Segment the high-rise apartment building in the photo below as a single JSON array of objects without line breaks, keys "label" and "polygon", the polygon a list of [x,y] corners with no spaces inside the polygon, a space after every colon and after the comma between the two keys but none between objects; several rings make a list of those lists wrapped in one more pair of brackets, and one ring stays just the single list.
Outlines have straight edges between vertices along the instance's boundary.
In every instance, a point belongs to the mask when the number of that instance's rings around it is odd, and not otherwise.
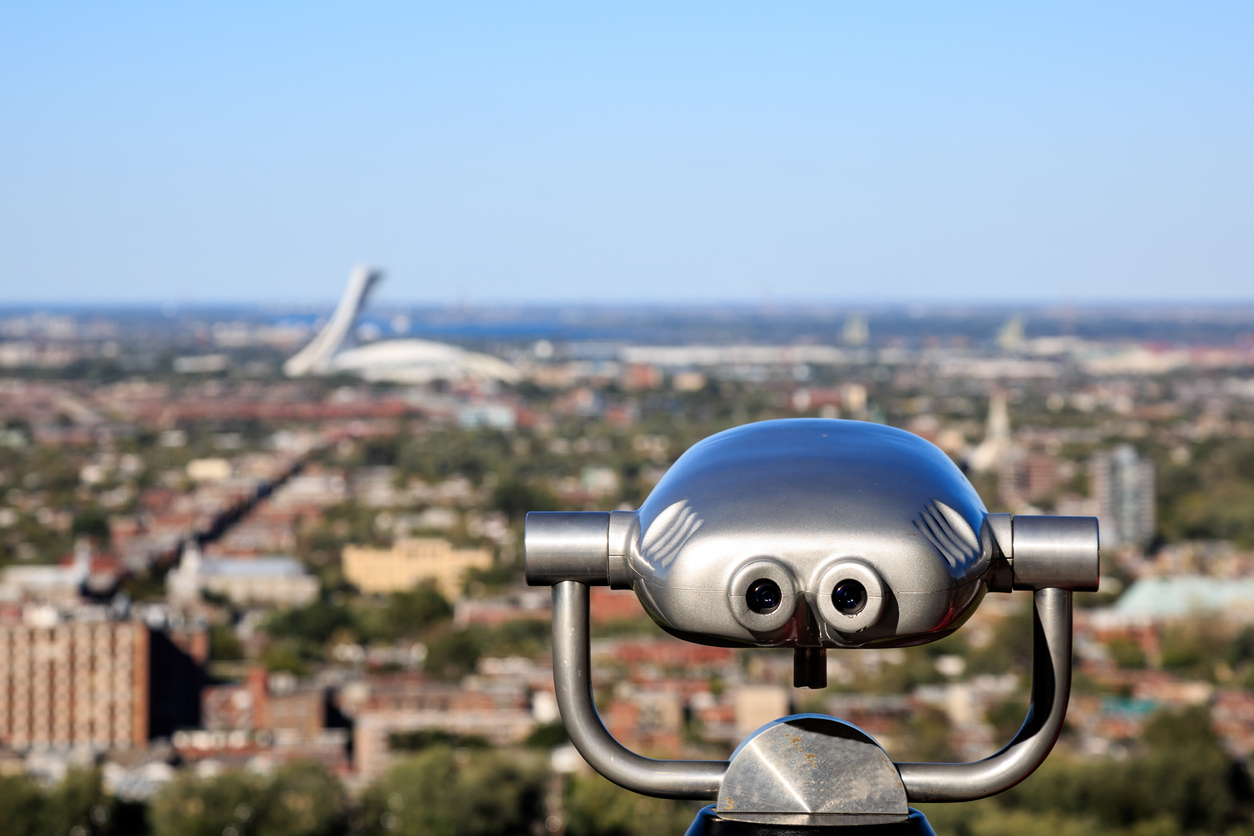
[{"label": "high-rise apartment building", "polygon": [[157,631],[141,620],[47,621],[38,619],[22,622],[0,622],[0,747],[16,750],[88,746],[98,750],[125,749],[144,745],[151,737],[168,735],[178,728],[193,726],[199,721],[199,692],[203,679],[200,660],[192,658],[176,640],[183,638],[192,651],[204,643],[203,629],[178,635]]},{"label": "high-rise apartment building", "polygon": [[149,735],[149,628],[139,621],[103,621],[39,626],[28,624],[0,624],[0,746],[17,749],[41,746],[91,745],[100,748],[128,748],[144,744]]},{"label": "high-rise apartment building", "polygon": [[1130,545],[1143,547],[1152,540],[1156,532],[1156,477],[1153,462],[1138,455],[1130,444],[1121,444],[1113,452],[1096,454],[1090,461],[1090,491],[1097,505],[1102,546]]}]

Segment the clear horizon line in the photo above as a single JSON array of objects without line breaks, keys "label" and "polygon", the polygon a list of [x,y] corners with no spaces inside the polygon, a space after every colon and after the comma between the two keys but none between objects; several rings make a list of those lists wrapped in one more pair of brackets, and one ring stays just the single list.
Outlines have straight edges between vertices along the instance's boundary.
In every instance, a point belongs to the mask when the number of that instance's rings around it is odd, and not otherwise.
[{"label": "clear horizon line", "polygon": [[[960,298],[956,299],[921,298],[912,300],[894,299],[841,299],[799,296],[768,299],[733,298],[720,300],[697,298],[665,300],[657,299],[586,299],[546,300],[473,297],[441,300],[375,298],[369,307],[379,309],[402,307],[439,309],[474,308],[559,309],[566,308],[607,309],[617,307],[636,309],[662,308],[681,309],[739,308],[748,309],[796,308],[817,305],[829,308],[928,309],[1001,309],[1015,307],[1038,309],[1184,308],[1203,309],[1227,308],[1235,305],[1254,309],[1254,297],[1162,298],[1152,297],[1129,299],[1106,298],[1084,299],[1001,298],[997,299]],[[293,300],[289,299],[173,299],[149,298],[114,300],[0,300],[0,311],[52,309],[151,310],[186,310],[220,308],[334,308],[340,297],[326,297],[322,299]]]}]

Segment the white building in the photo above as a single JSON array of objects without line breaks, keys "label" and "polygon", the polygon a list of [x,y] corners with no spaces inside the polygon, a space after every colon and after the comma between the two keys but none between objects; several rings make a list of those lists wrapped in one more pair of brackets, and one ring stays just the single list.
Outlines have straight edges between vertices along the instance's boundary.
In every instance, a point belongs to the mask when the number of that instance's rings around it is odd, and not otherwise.
[{"label": "white building", "polygon": [[15,600],[30,599],[49,602],[68,602],[77,601],[90,577],[92,553],[90,544],[81,539],[76,545],[73,562],[69,565],[42,565],[22,566],[18,565],[5,567],[0,575],[0,600]]},{"label": "white building", "polygon": [[167,575],[167,591],[173,601],[188,602],[197,600],[203,591],[225,596],[234,603],[242,605],[261,604],[285,606],[302,606],[317,600],[319,589],[318,579],[306,573],[299,560],[285,556],[258,558],[227,558],[205,559],[194,541],[188,541],[183,550],[179,565]]}]

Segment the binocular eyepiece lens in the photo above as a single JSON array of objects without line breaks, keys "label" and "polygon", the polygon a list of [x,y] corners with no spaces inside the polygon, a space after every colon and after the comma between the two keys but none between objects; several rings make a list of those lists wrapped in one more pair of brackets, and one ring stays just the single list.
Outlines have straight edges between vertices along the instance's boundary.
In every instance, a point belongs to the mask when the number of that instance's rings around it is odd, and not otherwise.
[{"label": "binocular eyepiece lens", "polygon": [[759,614],[767,614],[776,610],[780,605],[782,598],[782,593],[778,584],[770,579],[759,579],[750,584],[746,593],[746,600],[748,608],[752,611]]},{"label": "binocular eyepiece lens", "polygon": [[867,603],[868,597],[865,587],[857,580],[847,579],[839,582],[835,587],[832,594],[832,599],[835,609],[842,614],[851,616],[861,612]]}]

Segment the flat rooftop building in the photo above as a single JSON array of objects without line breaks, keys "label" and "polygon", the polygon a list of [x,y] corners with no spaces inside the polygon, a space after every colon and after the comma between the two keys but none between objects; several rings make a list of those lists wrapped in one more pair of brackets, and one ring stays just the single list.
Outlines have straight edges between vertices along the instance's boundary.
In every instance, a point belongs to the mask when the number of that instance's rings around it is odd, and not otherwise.
[{"label": "flat rooftop building", "polygon": [[466,572],[472,568],[484,570],[493,566],[493,551],[483,548],[466,549],[454,547],[450,542],[441,538],[410,538],[399,540],[389,549],[346,546],[342,552],[342,564],[345,578],[367,594],[386,594],[407,590],[424,581],[433,581],[447,600],[460,599]]},{"label": "flat rooftop building", "polygon": [[238,605],[269,604],[284,606],[299,606],[309,604],[318,598],[319,579],[307,573],[299,560],[285,556],[250,558],[204,558],[193,540],[185,544],[179,566],[167,575],[167,587],[172,600],[193,601],[204,591],[225,596]]}]

